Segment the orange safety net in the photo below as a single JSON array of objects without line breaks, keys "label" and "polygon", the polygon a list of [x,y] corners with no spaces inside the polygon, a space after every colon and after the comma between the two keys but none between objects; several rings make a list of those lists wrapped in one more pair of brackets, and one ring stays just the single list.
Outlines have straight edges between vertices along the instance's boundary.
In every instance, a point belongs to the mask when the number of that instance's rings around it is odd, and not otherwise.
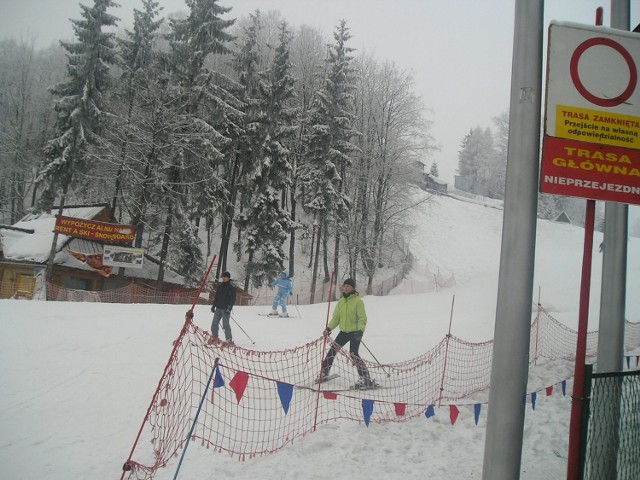
[{"label": "orange safety net", "polygon": [[[299,347],[282,351],[254,351],[213,339],[210,334],[187,321],[178,339],[141,428],[143,443],[136,440],[122,478],[150,479],[182,450],[197,415],[190,441],[217,452],[225,452],[243,459],[275,452],[295,439],[314,431],[317,425],[341,419],[370,423],[400,422],[423,414],[431,406],[458,400],[489,388],[493,342],[470,343],[449,334],[428,352],[414,359],[394,364],[381,364],[363,360],[371,376],[381,387],[367,390],[350,389],[358,379],[357,369],[347,349],[338,351],[331,372],[340,376],[322,384],[316,384],[322,360],[332,343],[330,336]],[[577,334],[560,323],[540,307],[531,328],[531,364],[540,359],[570,359],[574,357]],[[628,349],[640,345],[640,323],[627,323]],[[595,354],[596,331],[589,334],[588,356]]]}]

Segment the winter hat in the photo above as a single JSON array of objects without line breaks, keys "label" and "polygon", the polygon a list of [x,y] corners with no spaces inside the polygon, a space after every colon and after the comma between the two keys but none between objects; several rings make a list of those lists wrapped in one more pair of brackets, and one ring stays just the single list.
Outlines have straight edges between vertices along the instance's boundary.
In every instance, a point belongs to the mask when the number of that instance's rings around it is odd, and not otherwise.
[{"label": "winter hat", "polygon": [[231,279],[231,274],[227,271],[226,271],[222,273],[222,277],[226,277],[230,279]]},{"label": "winter hat", "polygon": [[346,278],[348,279],[344,280],[343,285],[349,285],[355,289],[355,281],[351,278]]}]

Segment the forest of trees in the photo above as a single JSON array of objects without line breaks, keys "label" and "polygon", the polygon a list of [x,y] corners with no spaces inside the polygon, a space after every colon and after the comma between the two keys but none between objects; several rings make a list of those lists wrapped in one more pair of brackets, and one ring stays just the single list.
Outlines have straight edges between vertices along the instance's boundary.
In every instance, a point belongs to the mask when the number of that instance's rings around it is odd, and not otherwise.
[{"label": "forest of trees", "polygon": [[369,289],[377,270],[400,256],[411,227],[416,161],[427,157],[434,144],[421,98],[414,93],[412,75],[392,63],[357,53],[349,46],[350,32],[346,21],[338,21],[331,40],[312,27],[288,25],[278,12],[256,13],[238,19],[218,0],[187,0],[188,11],[163,17],[161,4],[153,0],[142,0],[131,29],[113,34],[118,25],[113,0],[94,0],[72,21],[76,40],[38,51],[29,39],[0,41],[0,223],[14,223],[30,211],[58,211],[66,205],[109,203],[120,222],[137,226],[136,245],[161,260],[159,283],[168,267],[183,275],[192,286],[200,282],[209,257],[218,254],[217,276],[226,268],[232,254],[244,265],[244,286],[259,285],[285,268],[295,275],[296,242],[304,240],[315,277],[329,281],[331,270],[348,276],[365,275]]}]

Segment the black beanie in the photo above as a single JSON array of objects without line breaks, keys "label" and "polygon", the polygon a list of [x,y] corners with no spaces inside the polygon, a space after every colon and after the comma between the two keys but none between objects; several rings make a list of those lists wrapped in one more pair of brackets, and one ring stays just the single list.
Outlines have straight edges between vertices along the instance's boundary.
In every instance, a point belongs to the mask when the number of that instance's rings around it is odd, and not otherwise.
[{"label": "black beanie", "polygon": [[230,279],[231,279],[231,274],[227,271],[226,271],[222,273],[222,277],[226,277]]},{"label": "black beanie", "polygon": [[344,280],[343,285],[349,285],[355,289],[355,281],[351,278],[346,278],[348,279]]}]

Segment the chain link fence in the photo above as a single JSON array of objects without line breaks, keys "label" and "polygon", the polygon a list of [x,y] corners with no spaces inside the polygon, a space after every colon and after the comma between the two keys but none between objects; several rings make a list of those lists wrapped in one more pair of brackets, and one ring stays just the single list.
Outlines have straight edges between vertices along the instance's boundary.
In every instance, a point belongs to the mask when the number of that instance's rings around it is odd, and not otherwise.
[{"label": "chain link fence", "polygon": [[588,365],[586,370],[585,385],[585,404],[582,427],[581,452],[583,471],[582,479],[588,480],[629,480],[640,479],[640,371],[604,373],[592,373],[592,365]]}]

